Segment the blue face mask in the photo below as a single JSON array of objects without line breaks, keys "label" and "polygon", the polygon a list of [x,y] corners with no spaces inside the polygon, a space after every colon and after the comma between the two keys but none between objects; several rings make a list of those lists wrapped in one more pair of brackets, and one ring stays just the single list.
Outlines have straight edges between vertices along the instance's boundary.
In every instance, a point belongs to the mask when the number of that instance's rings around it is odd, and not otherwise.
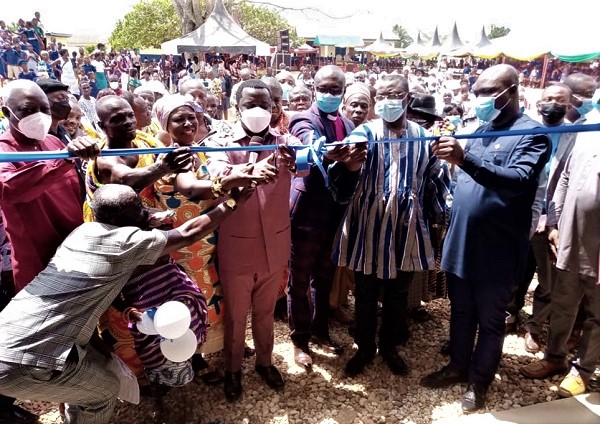
[{"label": "blue face mask", "polygon": [[380,101],[376,102],[374,109],[377,114],[385,121],[391,123],[395,122],[401,117],[405,110],[402,100],[393,100],[385,99]]},{"label": "blue face mask", "polygon": [[455,115],[447,117],[452,125],[457,126],[461,124],[462,120],[462,118],[458,115]]},{"label": "blue face mask", "polygon": [[577,107],[576,109],[579,114],[579,115],[584,116],[593,110],[595,106],[592,101],[592,99],[586,99],[581,99],[582,103],[581,106]]},{"label": "blue face mask", "polygon": [[476,115],[479,120],[486,122],[491,122],[496,119],[504,108],[510,102],[510,98],[500,109],[497,109],[495,105],[496,99],[506,92],[509,89],[515,85],[511,85],[496,96],[478,96],[475,101],[475,109]]},{"label": "blue face mask", "polygon": [[323,112],[328,113],[332,113],[338,110],[339,106],[341,105],[342,99],[342,95],[334,96],[328,93],[324,93],[316,92],[316,99],[317,107]]}]

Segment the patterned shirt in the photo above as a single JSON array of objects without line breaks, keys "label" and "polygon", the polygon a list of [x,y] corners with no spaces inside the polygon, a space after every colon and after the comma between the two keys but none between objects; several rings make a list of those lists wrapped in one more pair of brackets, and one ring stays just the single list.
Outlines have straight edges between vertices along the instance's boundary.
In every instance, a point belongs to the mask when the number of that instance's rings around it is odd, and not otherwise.
[{"label": "patterned shirt", "polygon": [[69,235],[58,249],[50,264],[24,289],[20,291],[0,314],[0,361],[8,362],[61,371],[72,348],[76,346],[80,358],[84,357],[85,349],[98,325],[99,318],[121,291],[138,265],[152,265],[161,255],[167,240],[166,233],[158,230],[144,231],[134,227],[118,227],[94,222],[82,224]]},{"label": "patterned shirt", "polygon": [[[430,223],[443,222],[447,207],[446,200],[449,196],[450,179],[447,167],[432,154],[428,141],[404,143],[371,143],[356,192],[349,204],[334,245],[333,259],[337,264],[368,275],[375,274],[381,279],[395,279],[398,271],[419,271],[434,268],[434,256],[428,229]],[[358,127],[346,138],[350,142],[355,141],[391,139],[400,137],[388,131],[382,120],[378,119]],[[416,124],[408,121],[408,129],[402,137],[425,136],[425,131]]]}]

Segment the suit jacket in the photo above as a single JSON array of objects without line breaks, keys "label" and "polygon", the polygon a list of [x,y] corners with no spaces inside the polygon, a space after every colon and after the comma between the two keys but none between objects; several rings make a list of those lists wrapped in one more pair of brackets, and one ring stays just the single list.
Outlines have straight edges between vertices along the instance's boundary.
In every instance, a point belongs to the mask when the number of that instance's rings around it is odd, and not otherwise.
[{"label": "suit jacket", "polygon": [[[462,278],[474,280],[479,283],[512,284],[522,275],[529,242],[529,232],[532,221],[532,206],[540,176],[550,155],[550,139],[545,135],[529,136],[508,136],[493,138],[475,138],[467,141],[465,158],[458,175],[452,206],[450,224],[443,249],[442,268]],[[495,130],[515,130],[541,127],[539,123],[522,114],[516,120],[501,128],[492,128],[488,125],[479,128],[476,132]]]},{"label": "suit jacket", "polygon": [[[291,173],[282,163],[278,162],[279,176],[274,183],[257,186],[254,194],[244,204],[239,205],[235,213],[224,221],[219,227],[217,248],[220,269],[227,268],[236,270],[239,274],[272,273],[284,269],[289,259],[291,239],[290,233],[289,200]],[[228,166],[244,165],[250,162],[250,152],[246,151],[229,152],[207,152],[207,165],[211,176],[218,175],[224,172]],[[250,140],[239,122],[233,127],[233,133],[209,139],[206,144],[213,147],[232,146],[247,146]],[[271,128],[264,139],[264,144],[281,144],[300,145],[299,140],[289,134],[281,135]],[[270,155],[272,151],[263,151],[258,154],[257,163]]]},{"label": "suit jacket", "polygon": [[[290,202],[291,217],[294,224],[318,227],[329,225],[332,215],[339,215],[340,220],[344,208],[335,202],[330,191],[325,185],[323,177],[319,169],[314,165],[306,177],[293,177]],[[299,139],[305,145],[310,144],[314,140],[324,135],[329,143],[337,141],[334,123],[328,116],[335,116],[339,114],[328,114],[320,111],[315,102],[308,110],[296,114],[291,117],[289,128],[290,133]],[[354,124],[340,113],[339,115],[344,127],[344,136],[349,135],[354,128]],[[326,172],[333,163],[326,160],[324,165]],[[314,130],[314,135],[310,133]]]}]

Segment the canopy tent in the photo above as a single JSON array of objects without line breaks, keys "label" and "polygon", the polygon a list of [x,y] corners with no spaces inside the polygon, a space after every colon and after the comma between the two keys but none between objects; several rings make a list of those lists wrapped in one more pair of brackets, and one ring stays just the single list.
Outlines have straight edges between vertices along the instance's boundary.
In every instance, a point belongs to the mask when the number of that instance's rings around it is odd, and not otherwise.
[{"label": "canopy tent", "polygon": [[242,54],[254,54],[258,56],[270,56],[270,49],[269,45],[250,36],[239,26],[225,8],[221,0],[216,0],[214,9],[202,26],[182,37],[162,43],[161,48],[162,52],[166,54],[178,54],[186,52],[191,53],[200,52]]},{"label": "canopy tent", "polygon": [[424,52],[425,46],[426,48],[425,44],[422,39],[421,34],[421,30],[418,30],[418,33],[416,41],[415,41],[404,49],[404,51],[403,56],[408,57],[413,56],[417,56]]},{"label": "canopy tent", "polygon": [[319,48],[315,48],[305,43],[296,48],[291,50],[292,53],[299,54],[308,54],[317,53],[319,52]]},{"label": "canopy tent", "polygon": [[358,49],[367,52],[376,56],[385,57],[391,57],[400,55],[402,52],[402,50],[395,47],[390,44],[383,39],[382,33],[380,33],[380,38],[368,46]]},{"label": "canopy tent", "polygon": [[462,41],[459,35],[457,27],[457,23],[455,21],[451,35],[441,47],[440,49],[440,53],[447,56],[451,56],[456,57],[469,55],[470,53],[469,49],[465,45]]},{"label": "canopy tent", "polygon": [[333,46],[342,48],[359,47],[364,46],[364,42],[362,38],[358,36],[348,36],[342,35],[338,36],[326,35],[317,35],[314,39],[313,44],[316,46]]},{"label": "canopy tent", "polygon": [[485,26],[482,26],[481,35],[480,40],[472,47],[477,48],[482,48],[491,44],[491,42],[487,36],[485,30]]},{"label": "canopy tent", "polygon": [[423,50],[419,55],[421,57],[427,59],[433,58],[439,54],[441,49],[442,44],[439,37],[438,27],[437,24],[434,33],[430,43]]},{"label": "canopy tent", "polygon": [[554,43],[550,53],[560,60],[566,62],[584,62],[593,60],[600,57],[600,45],[595,37],[590,37],[586,38],[580,38],[575,44],[571,39],[565,38],[561,38]]}]

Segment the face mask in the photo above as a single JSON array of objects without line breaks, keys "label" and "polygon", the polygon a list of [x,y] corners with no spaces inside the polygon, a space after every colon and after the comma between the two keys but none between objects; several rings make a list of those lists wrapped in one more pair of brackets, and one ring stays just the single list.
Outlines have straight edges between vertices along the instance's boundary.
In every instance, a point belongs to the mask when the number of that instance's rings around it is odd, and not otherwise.
[{"label": "face mask", "polygon": [[544,103],[540,105],[540,113],[548,124],[553,125],[557,124],[563,120],[566,114],[567,106],[568,105],[556,103]]},{"label": "face mask", "polygon": [[342,95],[334,96],[328,93],[324,93],[316,92],[316,101],[318,109],[326,113],[332,113],[337,111],[342,101]]},{"label": "face mask", "polygon": [[458,115],[454,115],[449,117],[449,120],[452,125],[457,126],[461,124],[462,120],[460,116]]},{"label": "face mask", "polygon": [[246,109],[241,112],[241,121],[250,132],[255,133],[260,133],[267,128],[271,120],[271,112],[265,110],[259,107],[255,107],[250,109]]},{"label": "face mask", "polygon": [[38,112],[27,116],[19,120],[11,110],[11,113],[19,122],[16,129],[22,134],[29,139],[40,141],[44,139],[48,133],[52,122],[51,116],[41,112]]},{"label": "face mask", "polygon": [[376,102],[375,107],[375,111],[384,121],[392,123],[397,121],[401,117],[405,110],[402,100],[390,100],[387,99]]},{"label": "face mask", "polygon": [[500,109],[496,109],[495,104],[496,99],[506,92],[509,89],[515,85],[513,85],[504,90],[496,96],[480,96],[476,98],[475,103],[475,111],[478,118],[482,121],[487,122],[491,122],[496,119],[504,108],[510,101],[509,99]]},{"label": "face mask", "polygon": [[119,85],[119,82],[110,82],[110,88],[114,90],[118,89]]},{"label": "face mask", "polygon": [[62,120],[68,117],[71,110],[71,107],[68,100],[56,102],[50,102],[51,111],[55,118]]},{"label": "face mask", "polygon": [[582,99],[582,103],[581,106],[577,107],[576,109],[580,116],[584,116],[588,113],[592,111],[594,108],[594,104],[592,103],[592,99],[589,99],[585,98],[587,99]]}]

